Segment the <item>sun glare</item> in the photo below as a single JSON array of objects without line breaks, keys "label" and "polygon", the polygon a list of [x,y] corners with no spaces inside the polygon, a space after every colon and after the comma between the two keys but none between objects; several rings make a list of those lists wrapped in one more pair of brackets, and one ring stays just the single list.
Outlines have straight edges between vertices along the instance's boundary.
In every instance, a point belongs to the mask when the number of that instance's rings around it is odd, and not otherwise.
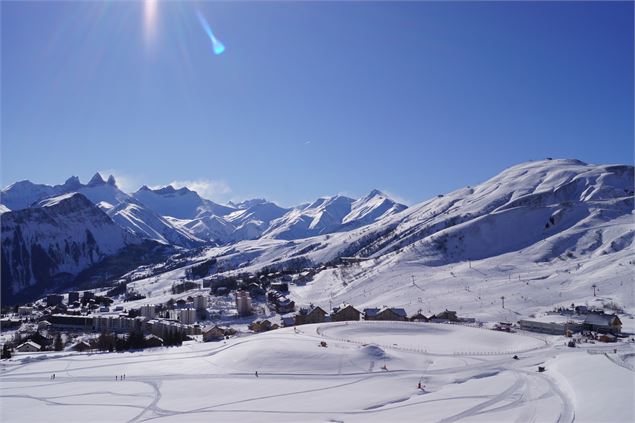
[{"label": "sun glare", "polygon": [[155,37],[156,33],[157,22],[158,12],[158,0],[144,0],[144,32],[145,38],[147,43],[152,43]]}]

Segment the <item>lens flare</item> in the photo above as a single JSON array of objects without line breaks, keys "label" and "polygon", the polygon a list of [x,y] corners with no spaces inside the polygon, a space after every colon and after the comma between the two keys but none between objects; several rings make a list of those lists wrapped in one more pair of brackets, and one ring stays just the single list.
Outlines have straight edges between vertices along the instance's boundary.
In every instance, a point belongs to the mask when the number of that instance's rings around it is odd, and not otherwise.
[{"label": "lens flare", "polygon": [[158,0],[144,0],[144,31],[146,42],[150,43],[154,40],[156,32],[158,13]]},{"label": "lens flare", "polygon": [[214,35],[207,21],[203,15],[197,10],[197,16],[201,25],[203,29],[210,39],[212,43],[214,54],[219,55],[225,51],[225,47]]}]

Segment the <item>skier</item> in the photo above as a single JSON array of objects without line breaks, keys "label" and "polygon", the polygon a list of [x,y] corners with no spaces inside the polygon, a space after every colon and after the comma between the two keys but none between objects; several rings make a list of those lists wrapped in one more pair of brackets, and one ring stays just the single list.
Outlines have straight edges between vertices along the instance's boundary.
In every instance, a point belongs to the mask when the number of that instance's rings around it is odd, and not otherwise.
[{"label": "skier", "polygon": [[116,374],[115,378],[116,382],[118,380],[118,376]]},{"label": "skier", "polygon": [[255,371],[255,375],[258,379],[258,376],[259,378],[258,371]]}]

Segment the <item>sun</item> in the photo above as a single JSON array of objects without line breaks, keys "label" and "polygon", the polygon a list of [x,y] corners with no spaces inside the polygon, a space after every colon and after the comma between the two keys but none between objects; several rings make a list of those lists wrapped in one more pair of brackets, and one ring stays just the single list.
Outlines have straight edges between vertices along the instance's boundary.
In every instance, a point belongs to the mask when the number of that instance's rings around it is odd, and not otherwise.
[{"label": "sun", "polygon": [[146,43],[151,44],[155,38],[157,29],[158,13],[158,0],[144,0],[144,32]]}]

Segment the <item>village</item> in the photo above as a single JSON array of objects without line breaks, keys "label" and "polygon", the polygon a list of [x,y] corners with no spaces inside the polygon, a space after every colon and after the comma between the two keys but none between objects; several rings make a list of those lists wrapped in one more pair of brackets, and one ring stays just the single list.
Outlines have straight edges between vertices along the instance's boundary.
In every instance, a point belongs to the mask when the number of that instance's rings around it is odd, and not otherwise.
[{"label": "village", "polygon": [[[566,336],[570,347],[589,342],[616,342],[629,336],[621,331],[622,322],[616,314],[606,314],[603,310],[573,305],[569,308],[560,308],[537,318],[495,323],[477,322],[475,318],[458,316],[456,311],[446,309],[426,317],[420,310],[408,316],[404,308],[387,306],[359,309],[351,304],[340,304],[330,310],[311,304],[298,307],[289,296],[289,284],[292,278],[280,272],[243,279],[211,278],[199,283],[181,280],[172,284],[170,300],[156,304],[149,303],[143,295],[119,285],[99,294],[92,291],[72,291],[65,294],[51,294],[33,303],[14,307],[12,311],[4,313],[0,322],[3,342],[2,357],[9,358],[12,353],[28,353],[56,350],[88,351],[93,350],[116,351],[178,345],[184,341],[211,342],[280,328],[320,323],[350,321],[389,321],[463,324],[508,332],[523,331]],[[303,277],[311,277],[310,272],[305,272]]]}]

